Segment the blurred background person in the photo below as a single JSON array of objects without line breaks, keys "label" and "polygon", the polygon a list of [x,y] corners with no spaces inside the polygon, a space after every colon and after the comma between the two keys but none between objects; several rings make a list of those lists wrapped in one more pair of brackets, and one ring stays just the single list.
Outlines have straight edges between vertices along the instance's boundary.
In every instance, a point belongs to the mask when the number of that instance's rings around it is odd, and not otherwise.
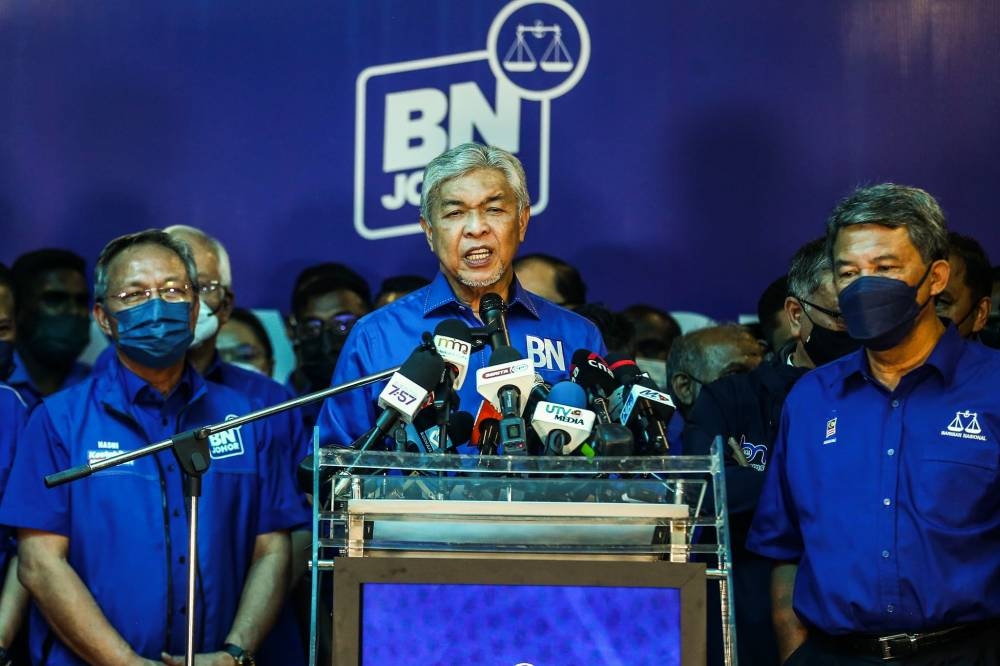
[{"label": "blurred background person", "polygon": [[986,326],[991,309],[991,296],[993,284],[992,269],[985,251],[977,240],[954,232],[948,232],[950,273],[948,282],[943,292],[937,295],[935,304],[938,315],[953,321],[963,338],[978,338],[981,332]]},{"label": "blurred background person", "polygon": [[567,262],[551,255],[540,253],[521,255],[513,261],[513,266],[517,279],[525,289],[554,303],[570,309],[575,309],[586,303],[587,288],[578,269]]},{"label": "blurred background person", "polygon": [[405,295],[430,284],[430,280],[422,276],[414,275],[400,275],[387,278],[382,282],[378,293],[375,298],[374,307],[376,309],[393,302]]},{"label": "blurred background person", "polygon": [[83,258],[71,251],[60,249],[41,249],[21,255],[14,263],[11,270],[15,287],[17,338],[13,370],[7,381],[21,395],[30,409],[44,397],[81,381],[89,375],[90,368],[77,360],[90,341],[89,295]]},{"label": "blurred background person", "polygon": [[767,286],[760,296],[757,305],[758,322],[761,338],[767,345],[766,354],[773,354],[783,347],[793,336],[788,318],[785,311],[785,304],[789,291],[787,275],[782,275]]},{"label": "blurred background person", "polygon": [[635,329],[631,321],[621,313],[613,312],[601,303],[587,303],[574,308],[577,313],[593,322],[600,332],[608,352],[615,352],[624,354],[631,358],[635,357]]},{"label": "blurred background person", "polygon": [[216,343],[221,359],[238,367],[256,371],[272,379],[275,361],[273,346],[261,321],[253,312],[247,309],[235,307],[231,310],[229,320],[222,326]]},{"label": "blurred background person", "polygon": [[6,381],[13,368],[15,348],[16,326],[15,290],[11,271],[4,265],[0,263],[0,381]]}]

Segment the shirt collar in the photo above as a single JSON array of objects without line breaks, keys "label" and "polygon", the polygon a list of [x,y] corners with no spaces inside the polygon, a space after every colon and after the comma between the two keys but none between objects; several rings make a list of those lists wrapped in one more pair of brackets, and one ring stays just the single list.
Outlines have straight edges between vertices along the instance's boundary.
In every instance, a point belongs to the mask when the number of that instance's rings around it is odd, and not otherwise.
[{"label": "shirt collar", "polygon": [[[463,305],[456,296],[445,275],[439,271],[433,281],[426,289],[423,312],[425,317],[442,308],[450,306],[459,306]],[[510,295],[507,305],[508,309],[513,308],[521,308],[536,319],[540,319],[537,306],[536,297],[521,286],[515,276],[510,286]]]},{"label": "shirt collar", "polygon": [[[40,395],[30,376],[18,351],[16,349],[13,356],[13,366],[10,375],[4,382],[19,389],[28,389],[32,394]],[[90,374],[90,367],[78,361],[74,362],[64,380],[62,387],[67,388],[85,379]]]},{"label": "shirt collar", "polygon": [[[112,372],[116,374],[119,386],[123,388],[127,404],[132,405],[150,402],[150,398],[153,394],[160,395],[144,380],[125,366],[116,353],[112,361]],[[184,403],[190,402],[192,398],[200,394],[204,386],[204,381],[198,373],[194,371],[190,365],[186,363],[179,382],[168,398],[176,394],[180,395]],[[156,401],[161,401],[165,398],[156,398]]]},{"label": "shirt collar", "polygon": [[[954,378],[959,360],[964,346],[964,342],[953,323],[948,322],[944,333],[936,344],[930,355],[921,367],[926,367],[938,372],[946,386],[950,386]],[[851,384],[865,380],[876,381],[872,378],[865,349],[863,347],[831,363],[831,371],[820,376],[829,388],[836,384],[840,384],[842,393]]]}]

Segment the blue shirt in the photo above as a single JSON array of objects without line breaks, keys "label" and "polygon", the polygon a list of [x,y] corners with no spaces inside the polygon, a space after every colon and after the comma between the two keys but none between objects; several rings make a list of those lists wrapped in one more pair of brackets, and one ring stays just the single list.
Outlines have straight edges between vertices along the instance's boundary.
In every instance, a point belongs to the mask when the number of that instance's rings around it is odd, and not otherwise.
[{"label": "blue shirt", "polygon": [[[161,651],[182,655],[185,647],[187,567],[187,514],[180,470],[171,451],[163,451],[53,489],[43,487],[44,475],[134,449],[182,431],[253,410],[250,400],[226,387],[206,382],[189,367],[173,392],[165,398],[114,358],[105,371],[43,400],[30,416],[23,438],[32,445],[18,447],[9,487],[0,509],[0,523],[63,535],[69,540],[68,560],[117,632],[142,656],[157,660]],[[276,472],[273,460],[281,456],[268,423],[255,423],[210,438],[211,465],[204,477],[199,516],[199,571],[196,641],[199,651],[214,651],[222,644],[234,618],[258,535],[286,530],[302,522],[300,499],[288,474]],[[30,638],[34,663],[81,664],[32,608]]]},{"label": "blue shirt", "polygon": [[[13,366],[11,373],[6,382],[18,392],[30,411],[42,400],[43,396],[34,384],[18,352],[15,351],[13,358]],[[76,385],[88,377],[91,372],[90,366],[79,362],[74,362],[61,387],[63,389]]]},{"label": "blue shirt", "polygon": [[[27,411],[26,404],[16,390],[6,384],[0,383],[0,500],[5,493],[15,455],[17,442],[23,429]],[[6,570],[7,563],[15,551],[13,530],[0,524],[0,574]]]},{"label": "blue shirt", "polygon": [[[482,325],[468,305],[458,300],[444,274],[439,273],[432,283],[361,318],[352,329],[340,354],[332,382],[338,384],[402,364],[420,342],[422,332],[433,332],[439,322],[453,317],[473,328]],[[587,349],[603,355],[606,350],[600,333],[591,321],[523,289],[515,278],[511,285],[506,320],[512,347],[531,360],[544,381],[551,383],[566,379],[572,356],[577,349]],[[379,382],[325,400],[318,423],[320,443],[348,446],[375,425],[377,397],[386,382]],[[460,408],[475,415],[482,400],[476,389],[475,372],[487,365],[493,349],[487,346],[472,356],[465,381],[459,392]]]},{"label": "blue shirt", "polygon": [[830,634],[917,631],[1000,617],[1000,352],[963,340],[951,324],[925,363],[904,376],[895,390],[889,391],[872,377],[863,349],[804,375],[789,392],[747,548],[773,560],[799,561],[793,600],[796,613],[808,624]]}]

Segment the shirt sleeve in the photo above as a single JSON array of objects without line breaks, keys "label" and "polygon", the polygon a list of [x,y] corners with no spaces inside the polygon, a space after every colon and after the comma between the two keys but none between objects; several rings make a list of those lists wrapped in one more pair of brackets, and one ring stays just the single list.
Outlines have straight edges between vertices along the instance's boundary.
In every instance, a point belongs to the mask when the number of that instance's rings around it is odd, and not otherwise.
[{"label": "shirt sleeve", "polygon": [[[324,402],[317,423],[319,430],[319,441],[322,446],[337,446],[348,447],[374,425],[376,417],[374,406],[374,387],[381,383],[375,383],[327,398]],[[372,367],[370,350],[367,338],[363,329],[355,328],[350,333],[339,356],[332,380],[332,386],[354,380],[381,369]]]},{"label": "shirt sleeve", "polygon": [[13,527],[33,529],[68,536],[70,531],[68,484],[46,489],[43,480],[45,476],[70,467],[69,452],[55,429],[49,411],[43,402],[33,409],[20,439],[22,445],[17,447],[8,484],[0,504],[0,523]]},{"label": "shirt sleeve", "polygon": [[259,444],[257,450],[258,459],[257,464],[258,483],[261,490],[260,502],[261,512],[257,528],[258,535],[277,531],[299,529],[311,522],[311,512],[303,496],[296,487],[294,474],[288,474],[288,468],[284,465],[274,463],[288,454],[278,446],[272,425],[266,421],[254,423],[256,440]]},{"label": "shirt sleeve", "polygon": [[764,485],[746,544],[748,549],[766,558],[781,561],[799,561],[803,552],[803,541],[788,480],[787,451],[789,432],[789,414],[793,408],[787,402],[782,412],[781,423],[772,452],[772,458],[765,473]]}]

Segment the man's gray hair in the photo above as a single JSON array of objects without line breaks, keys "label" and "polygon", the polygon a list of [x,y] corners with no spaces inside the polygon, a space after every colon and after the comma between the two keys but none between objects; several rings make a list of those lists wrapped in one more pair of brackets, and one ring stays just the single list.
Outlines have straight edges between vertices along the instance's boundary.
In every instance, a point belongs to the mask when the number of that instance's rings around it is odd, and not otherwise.
[{"label": "man's gray hair", "polygon": [[807,243],[797,250],[791,261],[788,273],[788,294],[798,299],[811,300],[814,294],[832,277],[832,266],[830,256],[826,250],[826,239],[822,237]]},{"label": "man's gray hair", "polygon": [[118,237],[110,241],[100,252],[95,268],[94,287],[95,302],[103,302],[107,294],[109,276],[108,273],[111,262],[124,250],[141,245],[151,245],[163,247],[175,253],[184,263],[189,282],[196,291],[197,285],[197,270],[190,247],[185,243],[158,229],[150,229],[143,231]]},{"label": "man's gray hair", "polygon": [[717,325],[693,330],[674,340],[671,346],[666,363],[666,374],[667,388],[670,389],[672,376],[679,373],[690,375],[703,382],[708,364],[707,347],[703,338],[716,336],[735,340],[744,336],[752,336],[745,326],[735,323],[723,323]]},{"label": "man's gray hair", "polygon": [[906,227],[910,240],[920,253],[923,262],[927,264],[937,260],[948,258],[949,248],[945,217],[939,205],[932,195],[922,189],[889,183],[884,183],[858,189],[840,203],[827,221],[827,252],[832,257],[834,245],[839,229],[860,224],[873,224],[891,228]]},{"label": "man's gray hair", "polygon": [[438,198],[441,186],[451,179],[465,175],[474,170],[484,168],[494,169],[502,172],[515,195],[519,214],[530,205],[523,166],[516,156],[500,148],[471,142],[459,145],[435,157],[425,168],[421,195],[420,214],[428,223],[432,223],[431,211]]},{"label": "man's gray hair", "polygon": [[208,245],[217,258],[220,276],[220,283],[227,289],[232,289],[232,278],[231,265],[229,255],[223,244],[216,238],[209,235],[200,229],[187,225],[178,224],[166,227],[164,231],[172,236],[182,235],[186,234],[200,239]]}]

